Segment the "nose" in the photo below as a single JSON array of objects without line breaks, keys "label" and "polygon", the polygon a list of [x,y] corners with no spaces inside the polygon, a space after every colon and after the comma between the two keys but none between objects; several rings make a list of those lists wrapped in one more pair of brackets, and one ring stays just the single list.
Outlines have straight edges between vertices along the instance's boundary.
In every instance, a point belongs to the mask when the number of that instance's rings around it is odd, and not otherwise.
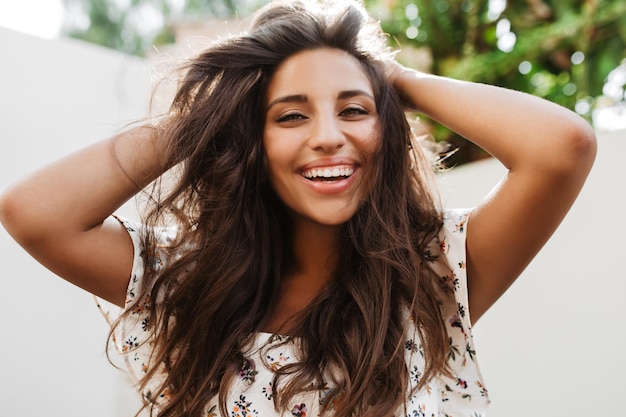
[{"label": "nose", "polygon": [[313,121],[309,139],[309,146],[313,149],[331,153],[343,147],[346,142],[346,138],[340,126],[340,122],[334,114],[330,113],[316,116]]}]

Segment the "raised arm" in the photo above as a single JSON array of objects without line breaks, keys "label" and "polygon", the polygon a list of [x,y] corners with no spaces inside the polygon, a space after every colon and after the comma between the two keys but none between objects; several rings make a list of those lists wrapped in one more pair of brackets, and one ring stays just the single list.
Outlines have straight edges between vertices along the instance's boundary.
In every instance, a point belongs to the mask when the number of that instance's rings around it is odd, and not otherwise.
[{"label": "raised arm", "polygon": [[594,161],[596,150],[596,142],[594,132],[586,121],[571,111],[552,103],[527,94],[487,85],[465,82],[424,74],[395,65],[390,73],[391,80],[407,104],[433,119],[447,126],[484,149],[504,164],[509,172],[496,188],[472,213],[467,228],[467,262],[470,308],[474,322],[490,307],[515,280],[553,233],[568,211],[581,189]]},{"label": "raised arm", "polygon": [[87,147],[36,172],[7,190],[0,198],[0,220],[14,239],[42,264],[58,275],[84,289],[118,305],[123,305],[132,266],[133,250],[130,238],[119,222],[110,216],[118,208],[163,171],[158,161],[159,149],[156,144],[154,127],[138,127]]}]

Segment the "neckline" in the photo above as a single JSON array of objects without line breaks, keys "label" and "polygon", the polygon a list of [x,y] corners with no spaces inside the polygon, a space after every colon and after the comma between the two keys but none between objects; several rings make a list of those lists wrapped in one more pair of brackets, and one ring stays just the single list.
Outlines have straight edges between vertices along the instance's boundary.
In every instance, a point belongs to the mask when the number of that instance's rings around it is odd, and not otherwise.
[{"label": "neckline", "polygon": [[250,338],[243,350],[254,355],[254,352],[262,351],[264,349],[274,349],[283,346],[287,346],[288,351],[293,351],[297,338],[291,336],[262,331],[256,331],[250,334]]},{"label": "neckline", "polygon": [[271,332],[263,331],[256,331],[252,333],[254,339],[258,339],[260,337],[266,337],[269,339],[273,339],[288,340],[297,339],[295,338],[297,337],[284,334]]}]

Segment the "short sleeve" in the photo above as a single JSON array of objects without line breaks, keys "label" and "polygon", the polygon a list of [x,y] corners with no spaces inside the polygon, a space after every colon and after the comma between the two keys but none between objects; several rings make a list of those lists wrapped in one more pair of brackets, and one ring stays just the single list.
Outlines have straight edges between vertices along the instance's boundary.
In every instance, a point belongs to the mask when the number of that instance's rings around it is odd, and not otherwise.
[{"label": "short sleeve", "polygon": [[[159,270],[163,268],[166,262],[165,250],[159,249],[170,245],[175,236],[175,229],[167,228],[156,228],[151,230],[155,236],[157,250],[150,254],[145,249],[142,238],[147,230],[145,225],[118,216],[114,217],[122,224],[128,233],[133,245],[133,263],[126,295],[125,305],[123,309],[110,306],[105,308],[106,303],[98,300],[98,307],[113,330],[111,341],[123,362],[122,367],[127,371],[133,382],[138,383],[149,367],[153,344],[151,340],[152,336],[150,324],[150,307],[152,302],[147,291],[142,295],[142,291],[146,277],[145,270],[146,266],[155,269],[157,276]],[[147,284],[145,289],[149,289],[151,284]]]},{"label": "short sleeve", "polygon": [[473,339],[468,298],[468,288],[466,264],[466,235],[471,209],[456,209],[445,211],[443,215],[443,226],[437,239],[438,255],[433,267],[447,287],[451,289],[454,296],[444,308],[444,315],[449,338],[448,363],[452,376],[441,376],[442,387],[443,409],[447,415],[462,416],[484,416],[489,403],[488,392],[486,388],[478,365],[476,351]]},{"label": "short sleeve", "polygon": [[450,275],[446,276],[446,282],[454,291],[455,297],[457,304],[459,317],[465,325],[469,328],[471,322],[470,317],[466,267],[466,235],[467,225],[471,211],[470,209],[450,209],[444,212],[443,222],[443,226],[439,234],[439,243],[441,255],[444,259]]},{"label": "short sleeve", "polygon": [[130,305],[134,302],[139,290],[139,286],[143,279],[145,270],[144,263],[145,249],[141,240],[141,236],[143,232],[144,227],[142,224],[120,217],[115,217],[124,227],[128,233],[133,245],[133,262],[132,269],[126,295],[125,305],[126,307]]}]

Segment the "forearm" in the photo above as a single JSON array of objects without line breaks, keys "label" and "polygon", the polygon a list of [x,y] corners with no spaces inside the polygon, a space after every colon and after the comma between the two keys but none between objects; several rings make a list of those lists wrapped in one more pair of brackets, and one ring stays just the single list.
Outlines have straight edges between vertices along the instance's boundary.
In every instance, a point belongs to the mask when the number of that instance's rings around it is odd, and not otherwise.
[{"label": "forearm", "polygon": [[4,193],[0,200],[0,219],[9,232],[18,240],[44,239],[57,233],[69,233],[85,231],[99,225],[121,205],[136,194],[139,190],[163,172],[159,157],[161,152],[154,136],[154,129],[147,127],[140,127],[128,131],[80,150],[38,171],[16,184]]},{"label": "forearm", "polygon": [[585,145],[593,136],[593,132],[586,121],[574,113],[558,105],[530,95],[489,85],[459,81],[420,73],[415,71],[405,69],[396,76],[394,84],[406,102],[427,116],[445,125],[481,147],[501,161],[507,168],[512,169],[533,165],[538,168],[558,165],[564,163],[576,153],[581,145]]}]

